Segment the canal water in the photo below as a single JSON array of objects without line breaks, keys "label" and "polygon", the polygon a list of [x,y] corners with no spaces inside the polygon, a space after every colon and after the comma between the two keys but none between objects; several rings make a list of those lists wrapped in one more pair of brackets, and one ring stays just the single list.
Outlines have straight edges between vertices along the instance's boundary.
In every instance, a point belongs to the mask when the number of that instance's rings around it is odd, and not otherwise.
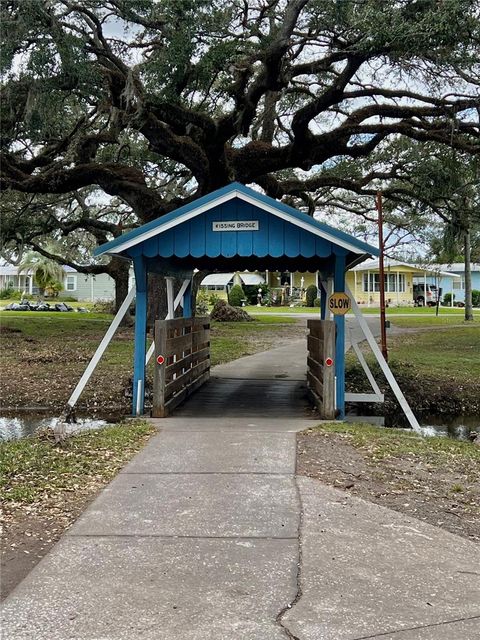
[{"label": "canal water", "polygon": [[[54,428],[60,421],[59,417],[45,417],[45,415],[31,414],[18,417],[0,417],[0,441],[14,440],[34,435],[38,431],[49,428]],[[69,434],[79,433],[85,431],[99,429],[109,424],[121,421],[121,416],[104,419],[94,419],[86,417],[77,418],[77,422],[66,424],[66,433]]]},{"label": "canal water", "polygon": [[[424,415],[419,418],[423,435],[447,437],[454,439],[466,441],[472,439],[474,434],[480,433],[480,416],[440,416]],[[48,428],[54,428],[59,422],[59,417],[47,417],[43,414],[26,414],[15,417],[0,417],[0,442],[34,435],[38,431]],[[99,429],[109,424],[120,422],[124,416],[117,415],[105,417],[103,419],[84,417],[77,418],[77,422],[65,425],[67,434],[71,434],[94,429]],[[387,419],[384,424],[388,428],[397,428],[404,429],[409,425],[397,419],[394,424],[389,424]],[[351,420],[356,418],[352,415],[347,417]],[[369,419],[361,418],[363,422]]]}]

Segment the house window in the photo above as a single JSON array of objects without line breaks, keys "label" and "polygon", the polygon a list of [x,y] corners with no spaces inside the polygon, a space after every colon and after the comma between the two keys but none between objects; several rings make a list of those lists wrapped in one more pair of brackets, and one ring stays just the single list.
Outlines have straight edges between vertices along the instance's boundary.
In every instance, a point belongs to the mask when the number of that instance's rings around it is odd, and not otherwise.
[{"label": "house window", "polygon": [[77,276],[75,275],[67,275],[66,280],[66,290],[69,291],[75,291],[77,288]]},{"label": "house window", "polygon": [[[405,292],[405,274],[390,273],[384,275],[384,291],[390,293],[397,292],[397,276],[398,278],[398,292]],[[363,273],[363,292],[380,292],[380,275],[377,273]]]},{"label": "house window", "polygon": [[454,278],[453,281],[453,289],[456,290],[464,290],[465,288],[465,281],[464,277],[460,277],[462,278]]}]

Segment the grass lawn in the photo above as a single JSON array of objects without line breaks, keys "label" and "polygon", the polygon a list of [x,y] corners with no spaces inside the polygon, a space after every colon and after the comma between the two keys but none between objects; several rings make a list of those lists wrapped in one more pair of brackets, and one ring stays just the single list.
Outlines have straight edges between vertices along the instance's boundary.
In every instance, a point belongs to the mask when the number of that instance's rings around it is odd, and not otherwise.
[{"label": "grass lawn", "polygon": [[409,432],[380,428],[364,424],[340,423],[326,423],[298,435],[298,473],[317,478],[326,483],[351,492],[363,498],[423,520],[475,541],[480,541],[480,448],[466,442],[461,442],[446,438],[425,438]]},{"label": "grass lawn", "polygon": [[473,322],[465,322],[463,316],[464,315],[445,314],[437,317],[433,315],[434,316],[393,316],[387,315],[387,319],[391,321],[392,325],[400,327],[411,328],[454,326],[463,326],[467,328],[473,326],[480,327],[480,315],[474,315],[474,319]]},{"label": "grass lawn", "polygon": [[390,354],[390,360],[392,364],[397,363],[405,367],[414,367],[418,373],[428,376],[433,376],[439,379],[454,379],[460,381],[471,381],[476,380],[480,386],[480,323],[476,326],[452,327],[430,331],[426,331],[398,336],[391,341]]},{"label": "grass lawn", "polygon": [[[62,409],[74,387],[79,380],[111,321],[111,316],[103,314],[41,313],[28,312],[18,313],[2,312],[0,316],[1,339],[0,344],[2,395],[2,407],[14,407],[31,408],[50,407],[56,411]],[[128,411],[130,402],[126,395],[131,386],[129,379],[132,374],[133,350],[133,327],[121,327],[108,347],[79,402],[79,408],[88,412],[90,416],[99,415],[107,416]],[[211,353],[213,365],[270,348],[289,338],[301,337],[305,332],[292,317],[259,317],[248,323],[212,323],[211,342]],[[147,374],[153,375],[153,359],[148,367]]]},{"label": "grass lawn", "polygon": [[102,487],[108,483],[134,454],[142,448],[147,441],[157,430],[142,420],[119,425],[109,426],[97,431],[86,432],[68,438],[61,447],[53,446],[50,441],[35,437],[0,443],[0,497],[3,505],[2,522],[5,528],[2,550],[2,574],[1,589],[3,598],[23,578],[71,524]]},{"label": "grass lawn", "polygon": [[252,315],[259,314],[273,314],[277,315],[282,314],[302,314],[309,313],[319,315],[320,311],[319,307],[288,307],[280,306],[268,307],[264,306],[260,307],[254,306],[247,306],[243,309]]}]

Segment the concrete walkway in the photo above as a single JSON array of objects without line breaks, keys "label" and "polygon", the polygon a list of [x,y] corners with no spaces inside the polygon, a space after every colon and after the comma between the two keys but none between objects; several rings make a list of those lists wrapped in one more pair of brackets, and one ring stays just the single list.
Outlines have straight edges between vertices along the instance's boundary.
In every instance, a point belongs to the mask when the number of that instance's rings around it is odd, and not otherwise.
[{"label": "concrete walkway", "polygon": [[3,640],[309,640],[477,640],[480,636],[480,567],[478,546],[448,533],[325,486],[315,480],[295,476],[296,432],[312,425],[302,391],[304,354],[298,343],[215,368],[213,381],[172,418],[152,421],[162,429],[100,495],[61,540],[4,602]]}]

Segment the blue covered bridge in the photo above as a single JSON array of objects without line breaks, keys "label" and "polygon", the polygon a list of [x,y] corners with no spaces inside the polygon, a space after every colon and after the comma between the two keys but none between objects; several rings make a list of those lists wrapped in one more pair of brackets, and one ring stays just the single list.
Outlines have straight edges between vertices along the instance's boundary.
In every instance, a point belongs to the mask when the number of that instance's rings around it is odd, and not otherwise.
[{"label": "blue covered bridge", "polygon": [[[147,277],[149,272],[185,278],[182,306],[184,317],[191,317],[191,281],[194,269],[223,272],[243,270],[298,271],[320,272],[322,281],[333,277],[334,292],[345,292],[345,271],[371,256],[379,254],[377,249],[341,231],[319,222],[304,213],[237,183],[233,183],[121,236],[97,249],[95,255],[107,254],[120,256],[133,261],[136,283],[135,351],[134,360],[134,413],[143,413],[146,345],[147,295]],[[335,354],[336,404],[339,415],[344,416],[345,377],[344,344],[345,339],[344,316],[335,316],[336,332]],[[322,288],[320,315],[324,319],[326,315],[326,291]]]}]

